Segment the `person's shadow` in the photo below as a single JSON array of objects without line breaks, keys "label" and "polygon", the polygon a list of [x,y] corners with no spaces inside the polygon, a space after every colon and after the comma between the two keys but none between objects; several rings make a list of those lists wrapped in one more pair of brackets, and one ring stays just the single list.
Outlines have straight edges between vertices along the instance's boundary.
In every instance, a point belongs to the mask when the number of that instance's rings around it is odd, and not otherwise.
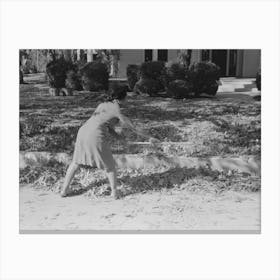
[{"label": "person's shadow", "polygon": [[[120,187],[118,189],[120,199],[129,195],[151,191],[159,191],[162,189],[171,189],[181,184],[187,180],[198,176],[202,177],[206,176],[208,180],[213,181],[217,179],[219,175],[219,172],[206,167],[192,168],[188,168],[186,167],[182,168],[176,167],[163,172],[147,174],[148,175],[130,176],[129,175],[119,178],[118,179],[118,184]],[[91,190],[97,196],[105,196],[110,195],[111,191],[107,179],[103,179],[95,183],[91,183],[85,187],[76,189],[72,189],[70,196],[80,195],[85,193]]]}]

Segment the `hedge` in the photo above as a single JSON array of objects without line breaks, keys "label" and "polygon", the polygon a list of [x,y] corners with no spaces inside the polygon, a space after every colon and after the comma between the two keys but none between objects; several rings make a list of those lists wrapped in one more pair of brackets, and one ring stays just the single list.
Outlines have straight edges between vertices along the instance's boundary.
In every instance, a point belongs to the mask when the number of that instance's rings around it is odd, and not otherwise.
[{"label": "hedge", "polygon": [[178,80],[171,81],[168,86],[167,91],[167,96],[172,98],[177,99],[187,98],[192,96],[192,85],[188,82],[184,80],[182,80],[176,79]]},{"label": "hedge", "polygon": [[73,63],[65,60],[64,58],[59,58],[61,59],[54,60],[47,64],[46,69],[46,73],[48,82],[51,88],[61,88],[65,87],[65,83],[68,71],[76,69]]},{"label": "hedge", "polygon": [[219,81],[220,77],[220,67],[215,64],[211,62],[199,62],[192,65],[189,70],[188,76],[189,80],[192,84],[194,93],[198,96],[202,93],[206,93],[208,94],[215,95],[218,89],[218,85],[217,81]]},{"label": "hedge", "polygon": [[188,68],[185,66],[179,63],[174,63],[172,64],[167,69],[167,75],[168,83],[177,80],[188,80]]},{"label": "hedge", "polygon": [[79,76],[80,74],[82,86],[84,90],[94,91],[103,90],[108,90],[109,82],[109,74],[108,70],[107,65],[103,63],[98,61],[93,61],[95,62],[90,62],[85,64],[79,71]]},{"label": "hedge", "polygon": [[138,94],[147,94],[151,96],[156,96],[158,92],[160,92],[162,89],[162,84],[158,81],[153,79],[145,78],[141,78],[135,85],[134,89],[133,91]]}]

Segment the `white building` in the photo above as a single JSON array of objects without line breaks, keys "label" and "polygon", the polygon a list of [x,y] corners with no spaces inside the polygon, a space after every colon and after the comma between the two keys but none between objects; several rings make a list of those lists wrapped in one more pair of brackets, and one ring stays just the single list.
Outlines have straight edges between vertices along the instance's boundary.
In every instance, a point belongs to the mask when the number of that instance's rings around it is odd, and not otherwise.
[{"label": "white building", "polygon": [[[196,62],[209,60],[220,66],[222,77],[239,77],[248,78],[255,77],[259,66],[260,66],[261,54],[261,50],[257,49],[204,49],[206,50],[198,49],[192,49],[191,62]],[[177,62],[180,50],[174,49],[149,49],[121,49],[120,52],[119,69],[117,77],[122,78],[126,78],[126,68],[128,64],[140,64],[145,61],[155,60],[154,61],[160,60],[167,62]]]}]

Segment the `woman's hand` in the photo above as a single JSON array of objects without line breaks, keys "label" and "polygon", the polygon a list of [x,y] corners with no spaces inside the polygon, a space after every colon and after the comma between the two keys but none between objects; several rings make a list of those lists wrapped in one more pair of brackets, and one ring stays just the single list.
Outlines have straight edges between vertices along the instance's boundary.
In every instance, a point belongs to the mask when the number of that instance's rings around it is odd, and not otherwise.
[{"label": "woman's hand", "polygon": [[126,138],[120,135],[119,134],[119,139],[118,140],[121,144],[125,146],[129,145],[128,139],[127,141]]},{"label": "woman's hand", "polygon": [[119,120],[120,118],[121,123],[125,126],[126,126],[130,129],[135,133],[138,135],[143,137],[147,139],[151,138],[151,136],[146,133],[145,133],[143,129],[137,127],[136,125],[132,124],[132,123],[126,116],[120,115]]},{"label": "woman's hand", "polygon": [[121,141],[123,138],[120,134],[115,131],[114,128],[113,128],[110,126],[108,126],[108,130],[111,135],[119,141]]},{"label": "woman's hand", "polygon": [[151,145],[155,145],[160,143],[160,142],[157,138],[151,137],[150,136],[149,141],[151,144]]}]

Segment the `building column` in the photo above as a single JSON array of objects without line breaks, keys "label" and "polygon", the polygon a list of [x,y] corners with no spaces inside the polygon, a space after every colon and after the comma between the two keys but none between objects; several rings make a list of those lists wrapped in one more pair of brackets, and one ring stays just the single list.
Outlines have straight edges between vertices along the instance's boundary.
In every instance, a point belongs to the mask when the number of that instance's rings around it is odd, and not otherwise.
[{"label": "building column", "polygon": [[242,77],[243,71],[243,62],[244,50],[237,50],[237,56],[236,71],[236,77]]},{"label": "building column", "polygon": [[153,61],[157,61],[158,59],[158,49],[153,49],[152,52],[153,52],[152,55],[152,59]]},{"label": "building column", "polygon": [[93,49],[87,49],[87,62],[92,62],[93,60]]}]

